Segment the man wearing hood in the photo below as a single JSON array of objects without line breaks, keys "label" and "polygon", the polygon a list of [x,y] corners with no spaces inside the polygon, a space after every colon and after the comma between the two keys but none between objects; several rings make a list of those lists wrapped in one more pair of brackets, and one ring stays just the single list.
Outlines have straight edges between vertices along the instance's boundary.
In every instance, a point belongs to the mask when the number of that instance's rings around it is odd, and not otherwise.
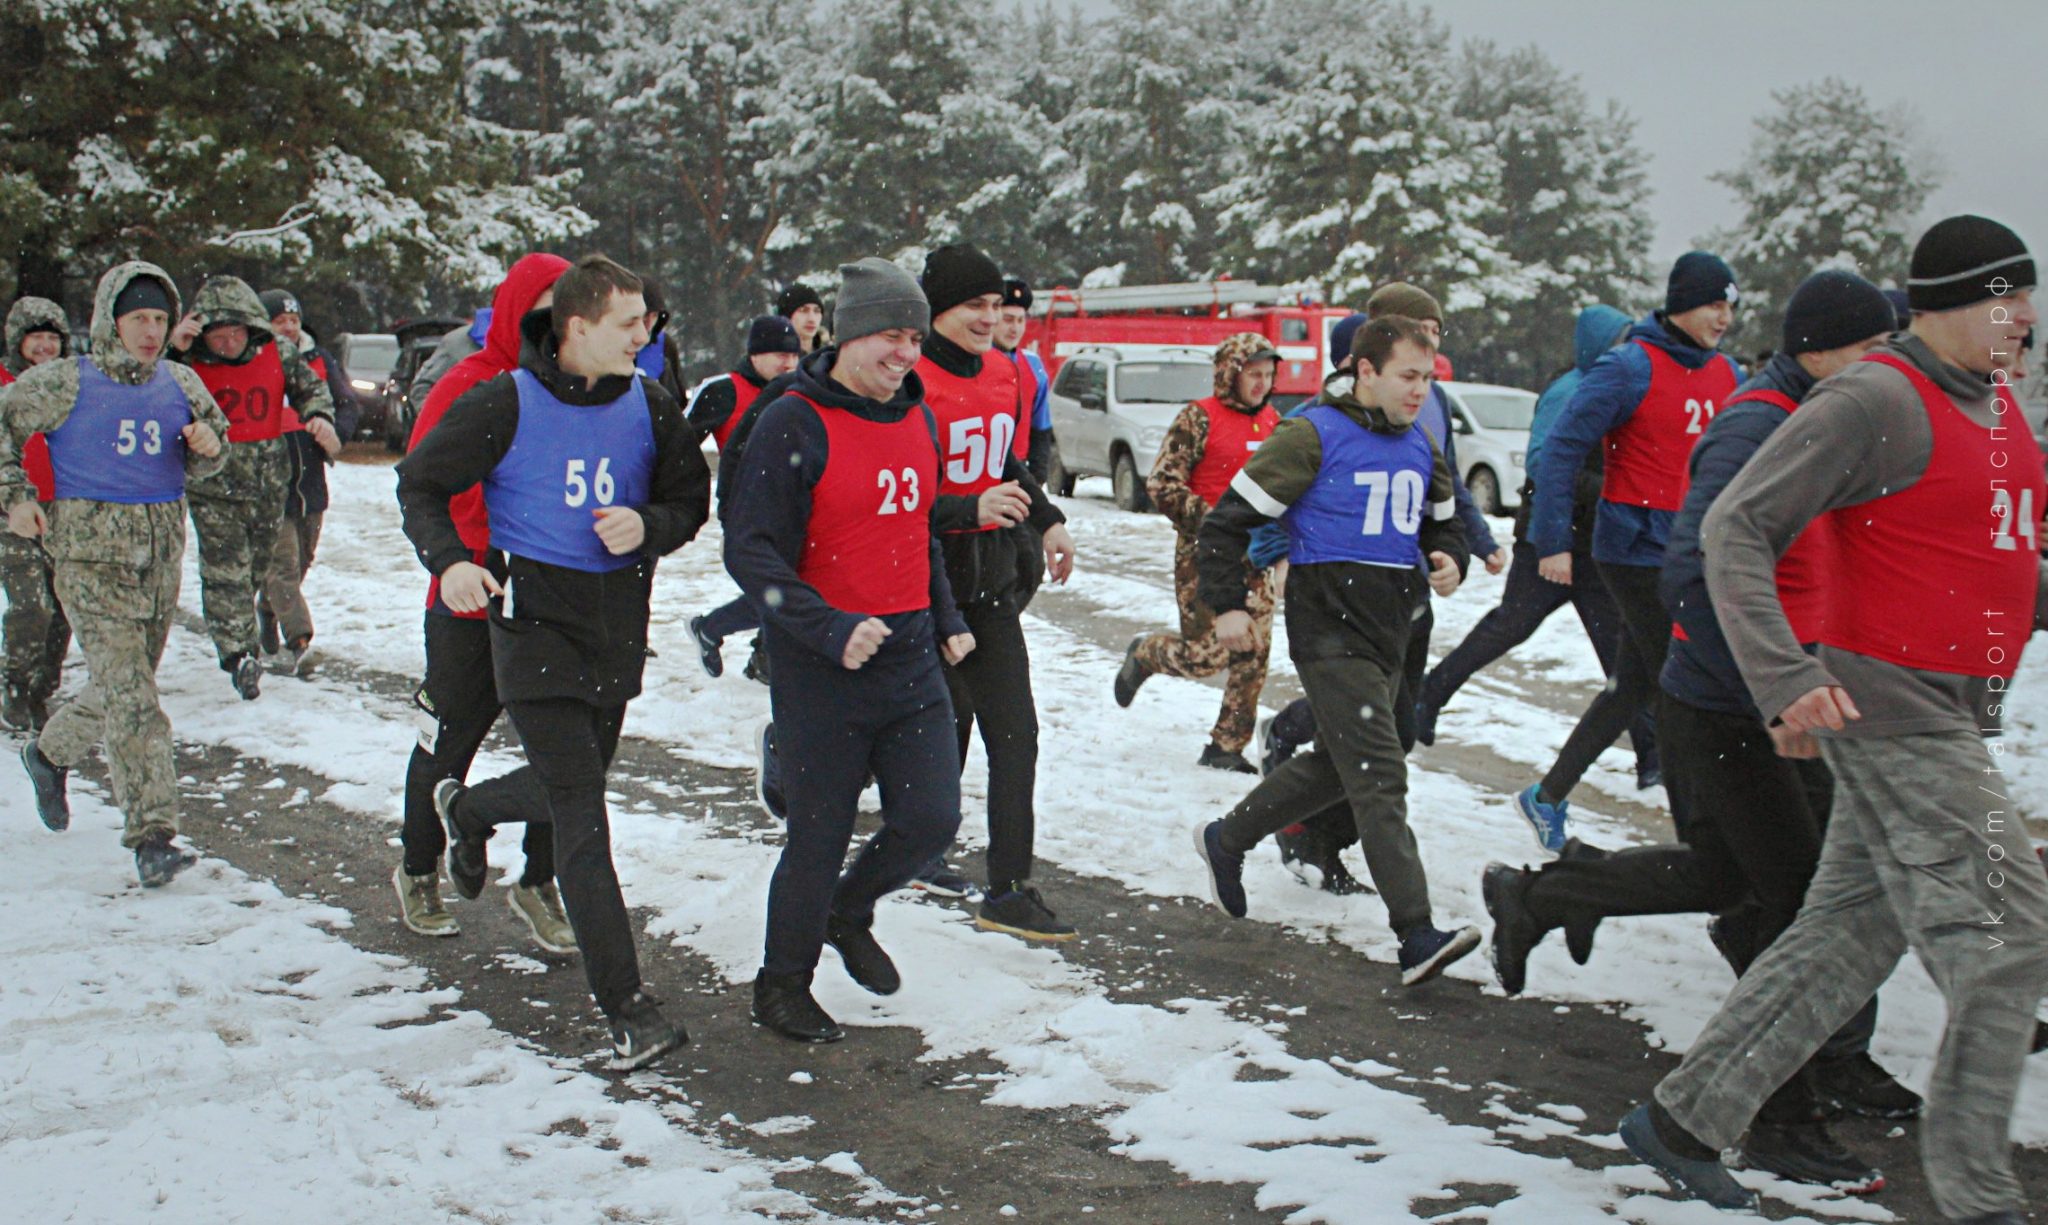
[{"label": "man wearing hood", "polygon": [[[392,876],[405,926],[419,935],[440,938],[459,936],[460,924],[444,907],[439,890],[441,858],[447,846],[446,824],[453,814],[484,813],[478,825],[524,823],[524,865],[518,881],[507,892],[508,904],[546,952],[574,952],[575,938],[555,882],[554,848],[546,795],[530,765],[471,787],[464,784],[474,757],[503,709],[493,679],[492,639],[483,609],[457,610],[441,597],[438,575],[429,581],[423,623],[425,674],[413,697],[421,729],[408,763],[401,833],[402,857]],[[462,394],[519,366],[523,320],[551,305],[554,285],[570,264],[559,256],[532,252],[514,263],[496,291],[483,347],[454,365],[435,385],[421,405],[407,448],[418,449]],[[470,560],[482,566],[502,566],[491,550],[488,512],[480,484],[453,495],[447,507]]]},{"label": "man wearing hood", "polygon": [[[677,403],[633,364],[648,337],[640,278],[599,254],[576,263],[555,282],[553,305],[524,317],[519,368],[466,391],[398,465],[398,496],[407,535],[452,611],[487,612],[495,686],[542,788],[552,826],[563,902],[593,995],[609,1023],[616,1069],[641,1068],[688,1039],[643,992],[633,930],[612,860],[605,782],[630,700],[642,690],[653,577],[657,560],[688,542],[708,518],[710,482],[698,441]],[[478,897],[486,882],[490,814],[465,807],[448,814],[450,880],[468,898]],[[481,484],[494,556],[480,565],[452,514],[451,499]]]},{"label": "man wearing hood", "polygon": [[1689,454],[1717,410],[1742,380],[1738,367],[1715,347],[1732,324],[1738,292],[1733,272],[1718,256],[1697,250],[1681,256],[1670,270],[1664,308],[1631,327],[1627,342],[1597,360],[1548,434],[1532,467],[1535,487],[1529,534],[1543,578],[1570,585],[1574,580],[1571,519],[1577,475],[1592,450],[1606,450],[1601,500],[1595,514],[1591,556],[1620,613],[1619,653],[1612,680],[1589,704],[1545,778],[1519,792],[1516,803],[1544,851],[1559,853],[1569,837],[1568,796],[1585,771],[1653,699],[1670,638],[1670,619],[1656,593],[1671,524],[1684,497]]},{"label": "man wearing hood", "polygon": [[1115,681],[1114,696],[1119,706],[1128,707],[1145,680],[1155,674],[1200,678],[1228,669],[1221,710],[1197,764],[1242,773],[1257,772],[1242,754],[1252,735],[1266,673],[1275,603],[1272,571],[1247,562],[1245,607],[1255,622],[1255,647],[1239,655],[1225,649],[1215,635],[1213,615],[1198,599],[1195,544],[1202,522],[1246,462],[1279,423],[1280,417],[1269,401],[1280,355],[1257,333],[1241,333],[1224,340],[1213,353],[1213,395],[1187,405],[1170,424],[1146,484],[1150,501],[1175,525],[1174,580],[1180,611],[1180,633],[1141,634],[1131,640]]},{"label": "man wearing hood", "polygon": [[[977,642],[953,603],[939,538],[942,451],[917,366],[931,310],[916,280],[886,260],[868,258],[843,267],[836,322],[841,344],[808,357],[740,427],[762,444],[728,452],[733,501],[723,554],[730,574],[762,612],[773,664],[769,690],[780,751],[791,764],[782,786],[788,835],[771,884],[763,965],[754,985],[753,1019],[792,1040],[820,1043],[841,1041],[845,1031],[815,1002],[810,985],[824,944],[831,943],[854,981],[881,996],[900,989],[900,974],[873,934],[876,903],[949,845],[961,818],[952,708],[941,664],[970,658]],[[883,826],[847,866],[859,797],[871,772],[881,789]]]},{"label": "man wearing hood", "polygon": [[[0,583],[4,583],[8,607],[4,616],[5,690],[0,699],[0,721],[16,730],[41,729],[48,719],[47,704],[60,685],[63,662],[71,640],[71,631],[54,591],[52,565],[41,541],[8,533],[0,536]],[[5,353],[0,353],[0,389],[34,366],[72,356],[69,324],[60,305],[47,299],[27,295],[14,303],[6,318],[4,332]],[[29,437],[21,461],[46,511],[54,495],[47,441],[39,434]]]},{"label": "man wearing hood", "polygon": [[[298,673],[315,629],[301,589],[314,558],[329,499],[326,470],[336,456],[316,442],[296,413],[285,413],[282,418],[289,466],[285,510],[269,566],[258,594],[258,623],[260,650],[265,656],[279,659],[286,672]],[[339,364],[330,360],[303,329],[302,307],[294,294],[275,288],[261,294],[274,335],[298,347],[310,368],[326,383],[337,414],[336,433],[343,440],[354,435],[358,410],[343,381]]]},{"label": "man wearing hood", "polygon": [[[197,858],[177,845],[177,775],[168,720],[158,698],[156,671],[178,601],[185,533],[184,483],[220,469],[228,422],[195,372],[161,358],[180,300],[170,276],[150,263],[130,262],[108,271],[96,289],[88,358],[46,362],[26,372],[0,396],[0,489],[13,535],[42,538],[53,566],[55,590],[85,653],[90,680],[83,692],[59,709],[21,751],[42,820],[51,830],[68,828],[67,773],[103,741],[116,804],[124,815],[123,845],[135,851],[138,877],[145,887],[161,886]],[[46,512],[21,461],[25,446],[38,433],[48,442],[55,496]]]},{"label": "man wearing hood", "polygon": [[272,334],[268,310],[248,284],[232,276],[215,276],[202,283],[189,314],[171,331],[172,355],[192,366],[229,420],[226,462],[216,474],[191,482],[188,498],[199,549],[203,612],[221,666],[244,701],[259,697],[261,669],[256,611],[257,594],[269,570],[285,508],[290,469],[283,423],[286,416],[299,416],[312,440],[330,455],[342,445],[334,426],[334,405],[324,380],[308,365],[297,344]]}]

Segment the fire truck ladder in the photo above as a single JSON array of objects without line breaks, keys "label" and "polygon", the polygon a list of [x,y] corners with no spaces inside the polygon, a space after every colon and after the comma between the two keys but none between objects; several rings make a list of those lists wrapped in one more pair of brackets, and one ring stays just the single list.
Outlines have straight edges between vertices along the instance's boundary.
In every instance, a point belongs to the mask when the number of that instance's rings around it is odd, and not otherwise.
[{"label": "fire truck ladder", "polygon": [[1082,289],[1056,288],[1037,297],[1032,314],[1084,315],[1158,311],[1207,310],[1214,314],[1234,305],[1282,304],[1297,296],[1291,289],[1244,281],[1210,281],[1198,282]]}]

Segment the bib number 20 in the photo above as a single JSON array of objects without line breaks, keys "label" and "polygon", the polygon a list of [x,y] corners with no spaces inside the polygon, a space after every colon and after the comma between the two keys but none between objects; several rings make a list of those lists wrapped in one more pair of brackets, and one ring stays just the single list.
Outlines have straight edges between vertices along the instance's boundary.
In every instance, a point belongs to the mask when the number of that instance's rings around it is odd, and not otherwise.
[{"label": "bib number 20", "polygon": [[1385,471],[1355,472],[1354,483],[1367,489],[1367,504],[1362,533],[1368,536],[1381,536],[1387,529],[1390,509],[1393,529],[1398,535],[1411,536],[1419,531],[1425,497],[1425,484],[1421,474],[1408,468],[1389,473]]},{"label": "bib number 20", "polygon": [[616,494],[615,483],[609,471],[609,457],[599,459],[595,472],[586,480],[587,461],[579,459],[568,461],[565,477],[565,504],[570,507],[582,507],[594,497],[597,505],[610,506]]},{"label": "bib number 20", "polygon": [[140,422],[141,431],[138,439],[137,429],[138,421],[131,419],[124,419],[118,422],[115,448],[118,455],[127,456],[135,454],[139,446],[142,454],[154,456],[162,453],[163,445],[161,423],[155,420],[145,419]]}]

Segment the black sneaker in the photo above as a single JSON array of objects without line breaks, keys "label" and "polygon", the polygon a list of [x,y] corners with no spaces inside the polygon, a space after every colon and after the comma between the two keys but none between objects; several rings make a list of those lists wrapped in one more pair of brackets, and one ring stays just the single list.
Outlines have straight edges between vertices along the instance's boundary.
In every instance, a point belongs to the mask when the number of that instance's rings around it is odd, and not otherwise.
[{"label": "black sneaker", "polygon": [[780,784],[779,760],[776,754],[772,722],[763,725],[757,736],[758,763],[755,782],[755,793],[758,804],[766,814],[777,820],[787,820],[787,810]]},{"label": "black sneaker", "polygon": [[941,856],[934,858],[923,865],[910,883],[912,887],[935,896],[951,899],[967,898],[977,890],[968,878],[949,867]]},{"label": "black sneaker", "polygon": [[835,1043],[844,1039],[846,1033],[817,1003],[811,994],[807,977],[772,975],[762,970],[754,982],[751,1020],[791,1040],[814,1044]]},{"label": "black sneaker", "polygon": [[1310,879],[1307,870],[1310,865],[1309,834],[1306,825],[1298,823],[1286,827],[1276,833],[1274,839],[1283,866],[1303,884],[1312,886],[1316,883]]},{"label": "black sneaker", "polygon": [[1225,750],[1212,741],[1206,744],[1196,763],[1200,766],[1243,774],[1257,774],[1259,770],[1247,760],[1240,751]]},{"label": "black sneaker", "polygon": [[1447,932],[1426,924],[1411,929],[1401,936],[1399,958],[1403,986],[1416,986],[1435,978],[1447,967],[1475,950],[1483,940],[1480,930],[1472,925]]},{"label": "black sneaker", "polygon": [[1662,785],[1661,765],[1655,760],[1644,762],[1639,758],[1636,769],[1636,786],[1638,790],[1646,790]]},{"label": "black sneaker", "polygon": [[149,834],[134,852],[139,882],[144,888],[156,888],[167,884],[180,872],[198,862],[198,856],[193,852],[173,845],[171,833],[158,830]]},{"label": "black sneaker", "polygon": [[1765,1170],[1791,1181],[1828,1187],[1850,1195],[1870,1195],[1882,1190],[1886,1184],[1882,1173],[1841,1146],[1821,1121],[1788,1124],[1753,1123],[1741,1151],[1746,1165]]},{"label": "black sneaker", "polygon": [[743,670],[743,677],[765,686],[770,684],[770,662],[767,652],[757,638],[754,644],[748,661]]},{"label": "black sneaker", "polygon": [[476,900],[483,890],[488,874],[487,846],[488,835],[478,836],[461,827],[456,817],[455,804],[466,788],[461,781],[449,778],[438,781],[432,793],[435,812],[441,817],[448,834],[447,871],[451,884],[461,896],[468,900]]},{"label": "black sneaker", "polygon": [[0,695],[0,720],[9,730],[30,731],[34,726],[30,691],[25,685],[10,682],[5,686],[4,695]]},{"label": "black sneaker", "polygon": [[644,1067],[668,1052],[687,1044],[689,1039],[684,1027],[665,1018],[654,1000],[637,990],[608,1021],[614,1056],[608,1066],[614,1071],[628,1071]]},{"label": "black sneaker", "polygon": [[1492,938],[1492,959],[1497,979],[1508,995],[1519,995],[1526,986],[1526,963],[1530,953],[1546,933],[1526,907],[1525,894],[1535,874],[1525,868],[1515,868],[1502,863],[1490,863],[1484,870],[1482,878],[1482,899],[1494,926]]},{"label": "black sneaker", "polygon": [[703,627],[706,617],[700,614],[689,619],[686,626],[697,646],[701,666],[708,676],[715,679],[721,677],[723,672],[722,649],[722,640],[712,638],[705,634]]},{"label": "black sneaker", "polygon": [[1148,635],[1141,634],[1132,638],[1127,647],[1126,653],[1114,680],[1113,693],[1116,703],[1121,707],[1129,707],[1143,683],[1151,674],[1137,659],[1138,648]]},{"label": "black sneaker", "polygon": [[1426,747],[1431,746],[1435,743],[1439,709],[1425,701],[1418,701],[1415,708],[1415,736],[1416,742]]},{"label": "black sneaker", "polygon": [[[1563,929],[1566,948],[1575,963],[1581,966],[1587,965],[1592,955],[1596,933],[1602,917],[1599,913],[1567,914]],[[1572,837],[1568,839],[1559,856],[1559,860],[1594,860],[1606,858],[1610,852]]]},{"label": "black sneaker", "polygon": [[902,979],[892,960],[872,934],[872,914],[864,924],[835,915],[828,918],[826,940],[839,954],[850,977],[865,989],[877,995],[892,995],[900,989]]},{"label": "black sneaker", "polygon": [[1683,1197],[1703,1201],[1718,1209],[1756,1213],[1759,1208],[1759,1196],[1736,1181],[1717,1154],[1704,1158],[1682,1156],[1665,1143],[1651,1119],[1649,1103],[1634,1108],[1619,1124],[1619,1136],[1629,1151],[1659,1174]]},{"label": "black sneaker", "polygon": [[1259,720],[1255,728],[1253,748],[1261,776],[1269,775],[1294,754],[1296,746],[1275,735],[1274,724],[1277,716],[1268,716]]},{"label": "black sneaker", "polygon": [[1319,887],[1324,891],[1340,897],[1373,892],[1372,887],[1360,881],[1352,875],[1342,859],[1341,849],[1311,835],[1309,848],[1313,854],[1312,863],[1321,874]]},{"label": "black sneaker", "polygon": [[242,653],[233,657],[228,664],[232,685],[244,701],[256,700],[260,695],[260,684],[263,668],[255,655],[247,653]]},{"label": "black sneaker", "polygon": [[1902,1085],[1866,1052],[1838,1059],[1814,1062],[1814,1092],[1825,1101],[1831,1101],[1838,1109],[1866,1117],[1899,1120],[1919,1117],[1923,1104],[1921,1096]]},{"label": "black sneaker", "polygon": [[1062,942],[1073,940],[1078,933],[1072,925],[1062,922],[1044,903],[1038,890],[1027,882],[1015,882],[1008,888],[987,893],[980,904],[976,925],[981,930],[1001,932],[1031,940]]},{"label": "black sneaker", "polygon": [[43,755],[36,740],[32,738],[24,743],[20,756],[33,787],[39,817],[49,830],[62,831],[68,828],[70,818],[66,786],[67,770],[54,764]]},{"label": "black sneaker", "polygon": [[1221,844],[1220,837],[1222,822],[1218,820],[1197,824],[1193,831],[1195,847],[1207,868],[1215,904],[1233,918],[1245,918],[1249,904],[1242,883],[1243,855],[1227,851]]}]

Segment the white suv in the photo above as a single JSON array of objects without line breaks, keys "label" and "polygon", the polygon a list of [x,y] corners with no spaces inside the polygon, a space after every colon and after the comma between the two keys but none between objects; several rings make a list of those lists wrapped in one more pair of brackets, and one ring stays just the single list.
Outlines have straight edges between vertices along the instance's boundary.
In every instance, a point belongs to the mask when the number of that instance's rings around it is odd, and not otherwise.
[{"label": "white suv", "polygon": [[1439,384],[1449,401],[1462,477],[1475,502],[1485,514],[1501,515],[1516,505],[1525,477],[1526,452],[1537,394],[1522,389],[1490,384],[1447,381]]},{"label": "white suv", "polygon": [[1049,398],[1055,441],[1049,484],[1051,491],[1067,497],[1080,476],[1102,475],[1111,477],[1117,506],[1134,512],[1151,509],[1144,485],[1171,422],[1185,405],[1213,394],[1213,364],[1208,351],[1184,347],[1134,345],[1086,347],[1067,357],[1057,373]]}]

